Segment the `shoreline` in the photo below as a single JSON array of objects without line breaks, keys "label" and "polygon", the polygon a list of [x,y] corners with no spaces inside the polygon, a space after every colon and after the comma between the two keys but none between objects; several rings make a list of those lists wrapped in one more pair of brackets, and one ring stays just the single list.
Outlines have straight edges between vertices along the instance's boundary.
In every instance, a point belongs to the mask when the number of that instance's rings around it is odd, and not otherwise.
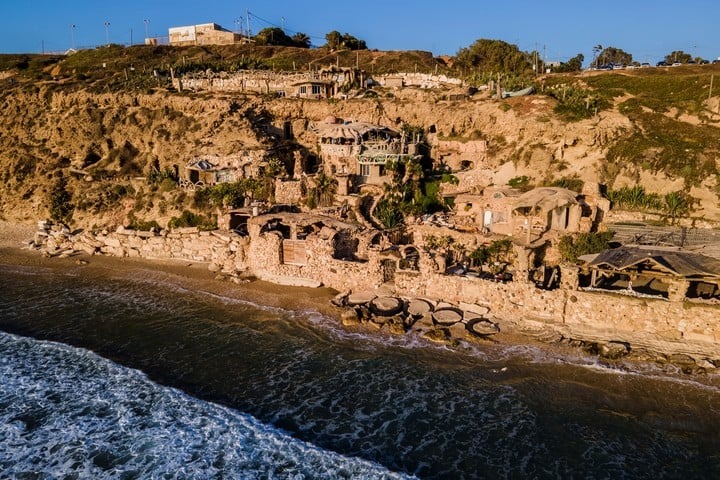
[{"label": "shoreline", "polygon": [[[0,224],[0,263],[63,270],[90,271],[99,276],[117,275],[120,270],[128,278],[146,278],[171,283],[177,286],[235,300],[250,302],[262,307],[279,308],[298,313],[315,312],[330,319],[335,327],[346,332],[376,336],[403,337],[397,331],[393,332],[392,318],[387,317],[377,324],[375,318],[359,315],[361,309],[367,311],[370,304],[354,307],[338,305],[336,301],[340,295],[337,290],[326,287],[291,286],[252,277],[248,278],[228,275],[213,268],[211,263],[177,258],[150,258],[138,256],[119,257],[111,254],[90,254],[75,250],[72,254],[48,256],[27,247],[37,231],[37,223],[29,224],[14,223],[2,220]],[[643,348],[627,348],[624,342],[601,343],[567,338],[547,328],[541,318],[535,319],[529,311],[514,318],[491,314],[488,318],[500,328],[498,333],[485,337],[468,334],[464,322],[450,327],[428,324],[426,317],[418,320],[418,327],[408,328],[404,335],[413,333],[425,343],[428,348],[442,346],[452,350],[468,348],[471,344],[535,348],[554,359],[581,358],[618,370],[634,370],[645,365],[652,365],[672,375],[678,371],[683,374],[701,375],[719,373],[720,369],[710,362],[701,362],[682,354],[667,354]],[[620,352],[602,351],[610,344],[619,348]],[[407,301],[424,297],[398,297]],[[381,288],[376,290],[378,296],[387,294]],[[459,310],[460,304],[454,302],[450,306]],[[353,321],[345,322],[348,312]],[[367,290],[359,289],[355,293],[368,293]],[[444,300],[432,300],[445,304]]]},{"label": "shoreline", "polygon": [[[167,282],[183,289],[202,291],[208,294],[255,304],[261,307],[279,308],[297,313],[316,312],[332,322],[328,327],[340,329],[344,332],[366,335],[370,338],[402,338],[403,336],[390,333],[388,329],[368,322],[354,326],[343,326],[342,314],[349,309],[335,306],[331,302],[338,292],[329,288],[291,287],[258,280],[237,284],[226,279],[218,280],[218,274],[207,269],[207,264],[175,260],[152,260],[140,258],[121,258],[103,255],[90,256],[82,253],[63,258],[43,256],[34,251],[24,249],[16,242],[17,236],[10,240],[5,236],[0,243],[0,263],[23,267],[48,269],[58,273],[69,272],[80,274],[85,270],[99,277],[143,278],[149,281]],[[652,365],[661,369],[661,374],[669,376],[684,375],[690,373],[668,361],[660,362],[634,352],[618,360],[605,359],[578,346],[556,341],[542,340],[520,332],[503,331],[489,339],[461,340],[455,347],[447,343],[436,343],[414,332],[413,341],[419,339],[426,343],[419,347],[426,351],[442,347],[462,355],[469,354],[473,344],[493,348],[505,348],[509,349],[526,347],[537,349],[549,361],[564,361],[574,358],[588,361],[587,365],[596,365],[620,372],[641,372],[643,366]],[[691,377],[695,378],[704,371],[694,371]],[[497,358],[501,361],[507,358]],[[17,232],[22,233],[21,227]]]}]

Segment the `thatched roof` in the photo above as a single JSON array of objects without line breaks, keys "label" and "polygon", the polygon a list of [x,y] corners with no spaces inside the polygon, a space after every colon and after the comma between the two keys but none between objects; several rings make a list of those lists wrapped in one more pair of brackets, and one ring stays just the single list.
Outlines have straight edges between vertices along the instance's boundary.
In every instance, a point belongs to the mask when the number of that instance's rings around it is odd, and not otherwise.
[{"label": "thatched roof", "polygon": [[534,210],[538,209],[543,212],[550,211],[560,207],[577,204],[577,193],[566,189],[555,187],[540,187],[529,191],[523,194],[515,201],[513,209],[530,208]]},{"label": "thatched roof", "polygon": [[673,275],[683,277],[715,277],[720,279],[720,260],[700,254],[690,252],[632,247],[622,247],[603,251],[587,262],[587,266],[604,267],[619,271],[631,269],[637,265],[646,262],[652,263],[653,267]]}]

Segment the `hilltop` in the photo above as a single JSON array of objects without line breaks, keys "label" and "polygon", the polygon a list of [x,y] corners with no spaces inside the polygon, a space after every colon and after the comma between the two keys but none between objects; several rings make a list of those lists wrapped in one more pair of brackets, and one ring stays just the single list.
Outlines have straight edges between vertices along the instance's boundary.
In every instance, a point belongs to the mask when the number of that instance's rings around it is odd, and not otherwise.
[{"label": "hilltop", "polygon": [[[398,130],[403,124],[425,131],[433,141],[456,141],[460,145],[480,140],[488,142],[485,154],[465,153],[473,172],[456,172],[466,190],[510,183],[523,186],[557,184],[576,188],[584,182],[599,182],[612,191],[640,185],[646,194],[684,193],[694,208],[693,219],[718,221],[718,155],[720,148],[720,85],[709,87],[720,66],[712,65],[556,74],[525,78],[453,69],[453,58],[435,58],[428,52],[329,51],[324,49],[243,46],[189,47],[110,46],[64,56],[0,55],[0,99],[4,121],[0,129],[0,174],[6,186],[0,195],[3,217],[14,220],[31,220],[48,215],[58,184],[62,182],[66,197],[76,207],[73,221],[86,226],[127,224],[132,219],[155,220],[161,225],[185,209],[198,207],[192,196],[156,175],[150,184],[131,180],[184,165],[199,154],[230,155],[240,150],[266,150],[288,165],[296,152],[315,152],[317,139],[310,131],[311,124],[331,116],[377,122]],[[190,92],[173,89],[171,75],[232,73],[241,70],[301,72],[329,66],[358,67],[371,75],[404,72],[437,73],[468,80],[473,89],[372,88],[372,95],[357,91],[341,99],[310,100],[223,92]],[[493,98],[494,90],[481,88],[490,77],[508,86],[535,86],[534,95],[500,100]],[[277,140],[267,129],[286,122],[292,124],[293,142]],[[633,204],[629,209],[653,211],[653,205]]]}]

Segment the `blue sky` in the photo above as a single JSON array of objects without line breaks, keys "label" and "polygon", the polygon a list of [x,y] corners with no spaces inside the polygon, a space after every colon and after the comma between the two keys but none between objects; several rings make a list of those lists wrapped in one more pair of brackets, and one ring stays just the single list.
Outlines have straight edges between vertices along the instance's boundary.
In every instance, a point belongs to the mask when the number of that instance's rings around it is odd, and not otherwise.
[{"label": "blue sky", "polygon": [[110,22],[107,31],[111,42],[128,44],[132,35],[137,44],[145,35],[144,19],[148,19],[150,36],[167,35],[167,27],[212,22],[233,30],[237,29],[236,21],[248,10],[252,13],[251,27],[254,32],[269,25],[257,17],[279,26],[283,23],[290,32],[301,31],[311,36],[315,45],[324,44],[324,35],[334,29],[351,34],[366,41],[369,47],[384,50],[419,49],[439,54],[452,54],[479,38],[499,39],[516,44],[522,49],[544,51],[548,60],[566,60],[580,52],[586,56],[586,65],[591,58],[593,45],[615,46],[631,53],[637,61],[655,62],[673,50],[681,50],[712,60],[720,55],[720,0],[605,0],[601,2],[561,0],[497,2],[493,1],[366,0],[362,2],[305,0],[208,0],[204,1],[125,0],[118,2],[91,0],[0,0],[0,14],[5,20],[0,36],[0,53],[68,50],[73,40],[76,46],[94,46],[106,42],[105,22]]}]

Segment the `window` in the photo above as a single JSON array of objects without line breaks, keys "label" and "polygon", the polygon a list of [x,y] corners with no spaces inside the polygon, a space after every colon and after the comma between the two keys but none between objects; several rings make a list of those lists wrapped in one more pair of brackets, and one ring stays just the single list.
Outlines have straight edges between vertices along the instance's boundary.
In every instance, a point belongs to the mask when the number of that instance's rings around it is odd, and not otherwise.
[{"label": "window", "polygon": [[370,176],[370,165],[366,164],[361,164],[360,167],[360,175],[363,176]]},{"label": "window", "polygon": [[299,89],[299,93],[302,94],[306,94],[307,92],[307,87],[305,86],[300,86]]},{"label": "window", "polygon": [[312,85],[312,94],[314,95],[318,95],[321,93],[321,89],[319,85]]},{"label": "window", "polygon": [[383,165],[381,165],[379,166],[378,175],[381,177],[385,175],[385,166]]}]

